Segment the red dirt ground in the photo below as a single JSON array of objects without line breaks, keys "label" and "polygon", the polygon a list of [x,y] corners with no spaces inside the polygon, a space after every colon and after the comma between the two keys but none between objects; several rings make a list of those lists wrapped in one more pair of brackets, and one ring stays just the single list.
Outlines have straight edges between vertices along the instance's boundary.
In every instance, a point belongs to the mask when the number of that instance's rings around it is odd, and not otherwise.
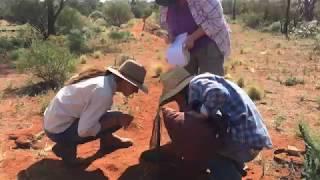
[{"label": "red dirt ground", "polygon": [[[159,64],[165,68],[164,52],[166,47],[164,40],[145,32],[141,32],[141,23],[140,21],[130,29],[137,40],[126,44],[121,45],[122,52],[135,58],[149,69],[147,81],[150,89],[148,96],[140,93],[128,102],[135,117],[133,125],[126,130],[120,130],[119,135],[132,138],[135,144],[131,148],[118,150],[92,162],[90,166],[82,168],[67,168],[50,152],[51,141],[44,137],[31,149],[15,149],[15,142],[9,139],[13,134],[19,138],[30,138],[42,130],[42,118],[39,112],[43,96],[34,97],[24,96],[17,96],[0,94],[0,179],[8,180],[13,179],[58,179],[62,180],[71,179],[112,179],[130,180],[149,179],[157,179],[156,166],[149,164],[139,163],[140,153],[147,151],[152,128],[152,124],[161,90],[158,78],[151,78],[155,73],[151,70]],[[238,25],[232,25],[233,35],[233,53],[226,66],[230,75],[236,80],[243,76],[246,85],[255,84],[259,85],[265,92],[262,100],[256,102],[265,120],[274,144],[274,149],[264,151],[258,158],[249,164],[248,176],[244,178],[248,180],[289,178],[287,179],[300,179],[300,169],[294,171],[286,165],[276,163],[273,159],[274,150],[280,148],[285,148],[289,145],[304,149],[303,141],[296,135],[298,122],[302,120],[315,127],[320,127],[320,113],[314,99],[320,96],[319,90],[315,90],[315,84],[319,83],[319,57],[309,58],[310,43],[306,41],[294,41],[287,42],[283,37],[266,34],[242,28]],[[17,87],[23,86],[30,76],[25,74],[20,74],[5,64],[0,64],[0,92],[10,89],[10,86]],[[79,66],[79,71],[88,67],[102,67],[113,63],[114,58],[120,54],[107,54],[99,59],[90,59],[89,63]],[[78,153],[80,157],[88,157],[94,154],[99,147],[98,141],[79,146]],[[287,87],[279,83],[279,80],[284,80],[290,75],[304,78],[305,84],[292,87]],[[280,125],[281,131],[276,131],[274,127],[274,120],[280,116],[284,116],[286,120]],[[162,142],[167,142],[168,138],[164,137]],[[53,96],[52,91],[47,98]],[[176,172],[170,172],[166,175],[174,174]]]}]

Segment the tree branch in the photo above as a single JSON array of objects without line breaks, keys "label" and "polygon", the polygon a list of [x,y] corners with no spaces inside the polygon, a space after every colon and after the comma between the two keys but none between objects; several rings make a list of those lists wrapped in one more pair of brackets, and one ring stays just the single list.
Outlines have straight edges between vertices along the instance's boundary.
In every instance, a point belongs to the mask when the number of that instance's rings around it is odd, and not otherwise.
[{"label": "tree branch", "polygon": [[62,10],[63,9],[65,0],[60,0],[59,7],[57,11],[54,15],[55,20],[56,19],[58,15],[59,15]]}]

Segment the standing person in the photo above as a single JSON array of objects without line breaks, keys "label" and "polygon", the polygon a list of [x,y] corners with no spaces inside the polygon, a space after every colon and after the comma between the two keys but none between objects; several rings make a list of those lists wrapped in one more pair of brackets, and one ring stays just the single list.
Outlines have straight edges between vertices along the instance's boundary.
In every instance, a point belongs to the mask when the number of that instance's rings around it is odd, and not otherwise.
[{"label": "standing person", "polygon": [[[171,109],[167,108],[162,109],[165,124],[173,144],[181,155],[186,155],[185,159],[189,159],[197,161],[201,160],[213,173],[209,175],[213,179],[236,180],[240,180],[244,163],[253,160],[263,148],[271,148],[272,144],[268,132],[261,116],[257,108],[246,92],[234,83],[219,76],[208,73],[193,76],[183,68],[177,68],[163,76],[163,83],[164,89],[160,101],[161,106],[174,101],[178,104],[180,113],[176,112]],[[194,143],[197,146],[191,147]]]},{"label": "standing person", "polygon": [[56,95],[50,103],[44,114],[44,129],[48,137],[57,144],[52,149],[55,155],[61,158],[66,164],[73,165],[79,162],[76,157],[77,151],[77,145],[82,144],[100,138],[100,151],[106,151],[117,148],[125,148],[131,146],[133,143],[131,139],[118,137],[118,136],[111,134],[123,127],[127,127],[133,119],[131,115],[118,112],[108,112],[111,108],[115,92],[119,92],[127,97],[138,92],[138,88],[147,94],[148,90],[144,83],[146,71],[143,66],[132,60],[128,60],[120,66],[119,70],[109,67],[104,71],[92,69],[79,74],[71,79]]},{"label": "standing person", "polygon": [[220,0],[155,0],[160,5],[160,23],[163,28],[167,29],[169,42],[173,42],[176,37],[180,34],[187,32],[188,36],[185,43],[185,47],[189,50],[191,55],[189,64],[186,65],[186,69],[193,74],[200,74],[206,72],[208,72],[222,76],[224,75],[224,67],[223,69],[224,60],[230,53],[230,29],[224,17],[222,6]]}]

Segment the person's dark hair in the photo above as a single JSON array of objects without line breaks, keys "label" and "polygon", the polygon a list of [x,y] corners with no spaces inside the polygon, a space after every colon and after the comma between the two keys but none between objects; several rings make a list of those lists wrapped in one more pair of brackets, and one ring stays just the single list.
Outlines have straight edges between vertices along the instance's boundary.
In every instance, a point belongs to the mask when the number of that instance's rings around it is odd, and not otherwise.
[{"label": "person's dark hair", "polygon": [[79,74],[74,76],[65,83],[65,85],[69,85],[77,83],[84,80],[100,76],[105,76],[111,74],[111,72],[104,70],[97,69],[91,68],[79,73]]}]

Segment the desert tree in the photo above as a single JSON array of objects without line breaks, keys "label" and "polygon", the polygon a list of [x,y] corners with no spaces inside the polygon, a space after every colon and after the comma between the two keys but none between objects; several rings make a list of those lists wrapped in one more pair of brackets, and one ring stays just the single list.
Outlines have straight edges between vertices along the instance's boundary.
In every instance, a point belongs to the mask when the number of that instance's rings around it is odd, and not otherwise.
[{"label": "desert tree", "polygon": [[58,17],[65,5],[65,0],[16,0],[10,2],[10,14],[11,20],[20,23],[28,23],[40,32],[46,39],[51,35],[56,35],[55,23]]}]

